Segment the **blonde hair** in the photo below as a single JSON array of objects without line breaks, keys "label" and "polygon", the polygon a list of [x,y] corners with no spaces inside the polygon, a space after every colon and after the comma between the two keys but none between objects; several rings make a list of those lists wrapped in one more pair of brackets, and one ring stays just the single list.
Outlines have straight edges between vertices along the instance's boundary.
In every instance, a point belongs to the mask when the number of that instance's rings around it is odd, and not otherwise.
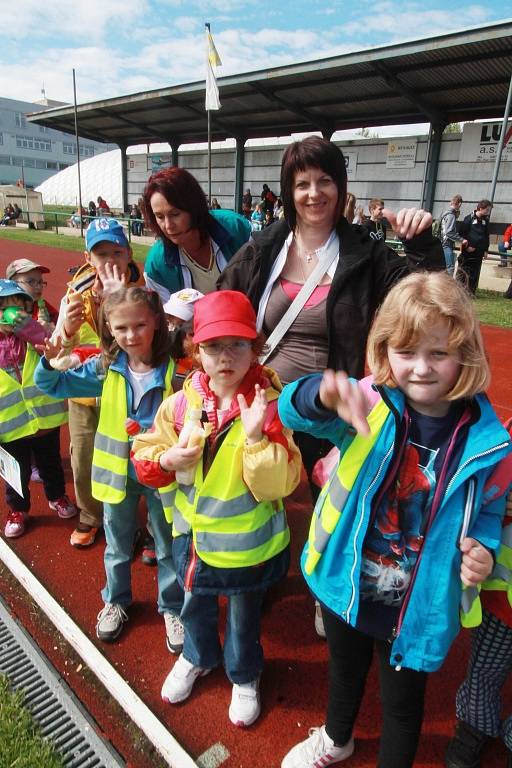
[{"label": "blonde hair", "polygon": [[396,387],[388,358],[388,347],[403,348],[416,344],[421,335],[428,332],[429,327],[443,321],[448,325],[448,348],[451,353],[456,353],[460,363],[460,374],[454,386],[446,396],[447,401],[471,397],[487,388],[490,382],[490,371],[478,321],[471,298],[463,286],[446,273],[421,273],[409,274],[391,289],[378,312],[368,337],[367,358],[376,383]]}]

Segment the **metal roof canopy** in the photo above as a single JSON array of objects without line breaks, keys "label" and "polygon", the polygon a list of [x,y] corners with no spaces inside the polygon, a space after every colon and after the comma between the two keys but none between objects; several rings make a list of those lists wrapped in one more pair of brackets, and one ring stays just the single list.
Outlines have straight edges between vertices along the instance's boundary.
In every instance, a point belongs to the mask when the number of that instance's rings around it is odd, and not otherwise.
[{"label": "metal roof canopy", "polygon": [[[247,73],[218,79],[222,110],[211,113],[212,140],[257,138],[317,131],[328,137],[338,130],[380,125],[430,123],[439,128],[453,122],[503,117],[512,66],[512,19],[426,39],[384,46],[315,61]],[[78,105],[79,136],[122,146],[168,141],[175,152],[180,144],[207,141],[207,119],[204,105],[205,81]],[[74,134],[74,108],[60,107],[28,115],[29,121]]]}]

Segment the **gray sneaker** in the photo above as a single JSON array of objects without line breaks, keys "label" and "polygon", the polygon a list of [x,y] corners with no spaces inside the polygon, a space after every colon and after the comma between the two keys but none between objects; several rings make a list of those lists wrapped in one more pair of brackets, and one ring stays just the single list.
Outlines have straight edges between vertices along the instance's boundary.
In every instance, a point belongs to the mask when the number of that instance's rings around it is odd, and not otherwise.
[{"label": "gray sneaker", "polygon": [[184,627],[180,619],[177,615],[168,612],[164,613],[164,617],[166,632],[166,644],[169,651],[174,654],[178,654],[182,651],[184,640]]},{"label": "gray sneaker", "polygon": [[98,638],[103,641],[110,642],[115,640],[120,634],[123,627],[123,623],[128,620],[128,616],[124,609],[119,604],[114,604],[106,603],[104,607],[97,616],[96,633]]}]

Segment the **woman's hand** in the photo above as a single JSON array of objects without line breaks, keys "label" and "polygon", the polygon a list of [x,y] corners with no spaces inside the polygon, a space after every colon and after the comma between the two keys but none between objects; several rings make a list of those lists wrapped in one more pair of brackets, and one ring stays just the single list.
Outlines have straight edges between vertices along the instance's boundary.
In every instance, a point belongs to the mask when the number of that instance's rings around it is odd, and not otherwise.
[{"label": "woman's hand", "polygon": [[70,339],[79,331],[81,326],[85,320],[85,311],[82,297],[78,292],[70,295],[66,309],[66,313],[64,323],[64,331],[67,337]]},{"label": "woman's hand", "polygon": [[491,573],[493,566],[493,558],[489,550],[473,538],[467,537],[461,542],[460,549],[462,553],[461,574],[461,579],[464,585],[468,587],[482,583]]},{"label": "woman's hand", "polygon": [[240,410],[240,416],[248,444],[254,444],[260,441],[263,436],[263,427],[267,411],[268,404],[265,390],[257,384],[255,386],[255,395],[250,407],[247,404],[246,398],[241,394],[237,394],[237,399]]},{"label": "woman's hand", "polygon": [[167,472],[186,469],[193,467],[199,462],[203,451],[203,447],[198,445],[192,448],[182,447],[176,444],[166,450],[160,457],[159,462],[161,467]]},{"label": "woman's hand", "polygon": [[120,272],[119,267],[115,264],[107,263],[99,268],[98,269],[98,276],[101,282],[102,288],[102,295],[104,298],[120,289],[127,284],[127,275]]},{"label": "woman's hand", "polygon": [[360,435],[370,435],[370,430],[367,418],[370,409],[365,396],[356,382],[351,382],[345,372],[339,371],[325,370],[319,390],[320,401],[325,407],[336,412],[341,419],[355,428]]},{"label": "woman's hand", "polygon": [[402,239],[410,239],[423,232],[431,226],[433,221],[432,214],[425,210],[416,208],[402,209],[397,213],[385,208],[382,215],[387,219],[395,233]]}]

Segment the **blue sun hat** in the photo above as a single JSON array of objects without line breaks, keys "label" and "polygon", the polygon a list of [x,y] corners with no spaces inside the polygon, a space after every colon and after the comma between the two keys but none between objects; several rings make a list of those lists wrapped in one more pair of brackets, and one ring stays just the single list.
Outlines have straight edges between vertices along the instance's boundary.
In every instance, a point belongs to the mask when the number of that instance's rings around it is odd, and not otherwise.
[{"label": "blue sun hat", "polygon": [[32,296],[22,289],[19,284],[12,280],[6,279],[0,279],[0,299],[15,295],[20,295],[29,300],[33,301]]},{"label": "blue sun hat", "polygon": [[106,241],[114,243],[123,247],[129,247],[129,243],[122,226],[118,221],[112,218],[97,218],[92,220],[87,229],[85,235],[86,251],[91,251],[98,243]]}]

